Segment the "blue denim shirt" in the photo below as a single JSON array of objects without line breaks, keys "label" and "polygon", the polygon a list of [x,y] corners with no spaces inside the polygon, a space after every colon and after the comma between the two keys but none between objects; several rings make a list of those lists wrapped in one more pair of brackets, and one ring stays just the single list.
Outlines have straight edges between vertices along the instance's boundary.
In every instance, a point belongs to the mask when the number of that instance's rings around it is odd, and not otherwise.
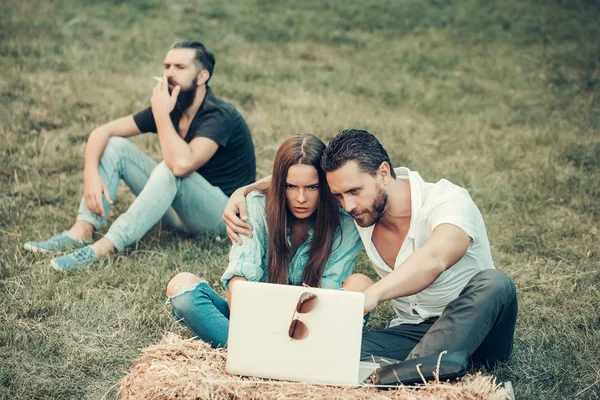
[{"label": "blue denim shirt", "polygon": [[[253,238],[242,236],[242,245],[234,244],[229,255],[229,265],[221,279],[226,288],[230,279],[235,276],[242,276],[250,281],[261,282],[266,282],[268,275],[268,237],[266,217],[266,199],[264,195],[258,192],[253,192],[247,196],[248,221],[253,227]],[[340,214],[341,230],[336,231],[333,243],[333,251],[328,260],[321,279],[321,288],[339,289],[344,281],[353,271],[357,255],[363,245],[352,218],[340,206]],[[302,285],[302,274],[309,257],[310,244],[313,236],[313,231],[311,227],[308,232],[308,239],[300,245],[289,265],[288,276],[288,284],[293,285]]]}]

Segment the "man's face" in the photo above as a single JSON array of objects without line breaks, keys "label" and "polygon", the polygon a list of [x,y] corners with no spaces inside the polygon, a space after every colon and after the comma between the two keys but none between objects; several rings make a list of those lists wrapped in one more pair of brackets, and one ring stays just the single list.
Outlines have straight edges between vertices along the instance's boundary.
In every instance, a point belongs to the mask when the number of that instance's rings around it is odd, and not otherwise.
[{"label": "man's face", "polygon": [[164,61],[164,74],[168,81],[170,93],[178,84],[181,89],[181,93],[195,91],[198,85],[197,81],[200,70],[197,63],[194,60],[195,53],[193,49],[179,48],[181,49],[171,49],[167,54]]},{"label": "man's face", "polygon": [[360,227],[367,227],[373,225],[378,222],[384,214],[387,203],[387,194],[384,189],[380,175],[373,176],[360,170],[359,164],[355,161],[349,161],[340,168],[327,173],[326,175],[331,191],[340,202],[342,206],[355,220]]}]

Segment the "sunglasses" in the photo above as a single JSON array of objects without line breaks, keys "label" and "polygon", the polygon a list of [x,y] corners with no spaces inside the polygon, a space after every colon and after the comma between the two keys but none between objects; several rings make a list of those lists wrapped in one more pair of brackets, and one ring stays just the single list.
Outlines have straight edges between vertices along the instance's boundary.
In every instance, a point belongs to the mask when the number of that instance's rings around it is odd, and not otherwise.
[{"label": "sunglasses", "polygon": [[314,293],[304,292],[300,296],[293,314],[289,329],[288,334],[291,339],[300,340],[305,339],[308,335],[308,328],[303,322],[299,320],[297,314],[302,314],[307,313],[311,311],[316,307],[317,303],[317,297]]}]

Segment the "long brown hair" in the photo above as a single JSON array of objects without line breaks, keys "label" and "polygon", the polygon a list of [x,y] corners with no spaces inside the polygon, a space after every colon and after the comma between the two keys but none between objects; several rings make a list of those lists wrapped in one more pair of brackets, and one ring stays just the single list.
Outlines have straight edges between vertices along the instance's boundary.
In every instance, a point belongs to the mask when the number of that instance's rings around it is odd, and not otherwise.
[{"label": "long brown hair", "polygon": [[268,236],[268,281],[272,283],[288,284],[288,266],[293,256],[286,237],[287,221],[293,218],[288,210],[286,202],[286,181],[289,168],[294,165],[299,164],[311,165],[317,170],[319,182],[319,199],[317,209],[310,218],[314,231],[309,251],[309,258],[302,275],[303,282],[312,287],[319,287],[324,268],[331,253],[336,230],[340,228],[339,206],[338,202],[331,193],[324,173],[320,164],[325,145],[319,138],[309,134],[292,136],[283,143],[278,150],[274,160],[271,184],[267,192],[266,209]]}]

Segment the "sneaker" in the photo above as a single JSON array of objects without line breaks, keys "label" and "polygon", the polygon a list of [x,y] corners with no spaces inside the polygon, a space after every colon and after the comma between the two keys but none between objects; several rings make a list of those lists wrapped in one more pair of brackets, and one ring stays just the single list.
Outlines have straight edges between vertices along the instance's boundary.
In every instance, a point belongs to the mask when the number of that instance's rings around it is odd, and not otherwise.
[{"label": "sneaker", "polygon": [[90,242],[77,241],[68,236],[66,231],[58,234],[45,241],[37,242],[28,242],[23,245],[25,249],[33,252],[52,253],[77,249],[88,245],[92,243]]},{"label": "sneaker", "polygon": [[98,259],[95,252],[91,246],[91,244],[76,251],[59,257],[53,258],[50,262],[51,265],[55,270],[64,272],[75,269],[80,268],[93,263],[97,261]]}]

